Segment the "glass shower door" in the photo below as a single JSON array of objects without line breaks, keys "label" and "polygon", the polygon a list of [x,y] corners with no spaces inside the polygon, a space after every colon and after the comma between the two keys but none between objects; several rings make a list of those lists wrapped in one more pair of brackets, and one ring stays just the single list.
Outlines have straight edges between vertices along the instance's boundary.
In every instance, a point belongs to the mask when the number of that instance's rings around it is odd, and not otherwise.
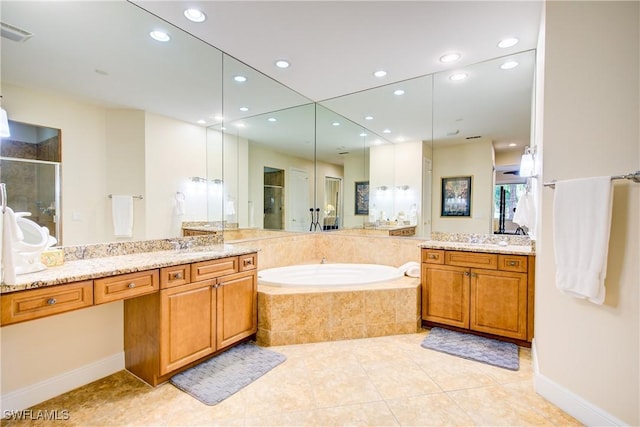
[{"label": "glass shower door", "polygon": [[7,206],[15,212],[31,212],[29,219],[40,225],[48,228],[50,235],[56,238],[59,245],[61,240],[60,231],[60,164],[56,162],[0,157],[0,182],[6,183],[7,201]]}]

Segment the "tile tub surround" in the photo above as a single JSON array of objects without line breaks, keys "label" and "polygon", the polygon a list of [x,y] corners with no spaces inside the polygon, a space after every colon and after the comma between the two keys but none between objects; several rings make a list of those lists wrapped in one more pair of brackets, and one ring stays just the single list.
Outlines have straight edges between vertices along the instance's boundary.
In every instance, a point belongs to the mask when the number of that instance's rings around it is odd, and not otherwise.
[{"label": "tile tub surround", "polygon": [[258,327],[257,340],[259,345],[267,346],[297,344],[414,333],[420,330],[420,279],[404,277],[390,282],[351,287],[279,287],[258,285]]},{"label": "tile tub surround", "polygon": [[43,271],[17,276],[17,283],[13,285],[1,284],[0,293],[7,293],[23,290],[57,285],[79,281],[112,276],[176,265],[223,258],[256,252],[256,250],[246,246],[239,245],[217,244],[219,245],[199,246],[181,250],[161,250],[150,252],[140,252],[123,255],[99,257],[66,262],[62,266],[50,267]]}]

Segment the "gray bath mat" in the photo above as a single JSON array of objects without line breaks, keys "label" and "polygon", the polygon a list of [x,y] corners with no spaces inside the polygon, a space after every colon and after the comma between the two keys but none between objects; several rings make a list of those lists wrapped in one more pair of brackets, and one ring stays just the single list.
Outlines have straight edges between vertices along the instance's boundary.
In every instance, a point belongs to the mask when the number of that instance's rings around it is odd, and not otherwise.
[{"label": "gray bath mat", "polygon": [[518,346],[512,343],[505,342],[465,333],[461,333],[446,329],[434,327],[430,331],[422,343],[422,347],[469,359],[512,370],[519,370]]},{"label": "gray bath mat", "polygon": [[236,346],[194,367],[172,377],[170,381],[173,385],[208,405],[215,405],[243,388],[286,360],[286,356],[276,352],[262,348],[251,342],[247,342]]}]

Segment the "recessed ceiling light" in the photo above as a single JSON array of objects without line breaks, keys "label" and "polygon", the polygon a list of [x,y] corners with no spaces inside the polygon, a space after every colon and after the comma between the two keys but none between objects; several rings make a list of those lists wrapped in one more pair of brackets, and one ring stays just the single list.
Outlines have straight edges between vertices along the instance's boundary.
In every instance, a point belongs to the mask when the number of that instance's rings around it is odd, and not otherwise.
[{"label": "recessed ceiling light", "polygon": [[338,122],[332,122],[332,125],[334,126],[338,126],[341,124]]},{"label": "recessed ceiling light", "polygon": [[385,77],[387,74],[387,72],[383,70],[378,70],[373,73],[373,74],[375,77],[380,78]]},{"label": "recessed ceiling light", "polygon": [[508,146],[510,147],[514,147],[518,145],[515,143],[509,143]]},{"label": "recessed ceiling light", "polygon": [[449,78],[453,81],[458,81],[466,79],[469,76],[465,73],[454,73],[456,74],[452,74]]},{"label": "recessed ceiling light", "polygon": [[267,119],[269,122],[276,122],[277,120],[276,118],[272,117],[271,117]]},{"label": "recessed ceiling light", "polygon": [[186,9],[184,12],[184,16],[188,19],[193,22],[198,22],[196,23],[204,22],[206,19],[206,15],[201,11],[197,9],[189,8],[191,9]]},{"label": "recessed ceiling light", "polygon": [[373,116],[365,116],[364,119],[367,120],[373,120]]},{"label": "recessed ceiling light", "polygon": [[154,40],[162,42],[167,42],[170,40],[170,36],[165,32],[158,30],[156,30],[149,33],[149,34]]},{"label": "recessed ceiling light", "polygon": [[505,70],[514,68],[518,66],[519,65],[517,61],[507,61],[500,66],[501,69]]},{"label": "recessed ceiling light", "polygon": [[235,123],[235,126],[238,128],[244,128],[245,126],[245,124],[240,122],[239,123]]},{"label": "recessed ceiling light", "polygon": [[506,48],[511,47],[517,44],[520,41],[516,38],[507,38],[502,40],[498,43],[498,47],[502,48]]},{"label": "recessed ceiling light", "polygon": [[276,67],[283,69],[285,69],[289,67],[290,65],[289,61],[282,59],[278,59],[280,60],[276,60],[275,63]]},{"label": "recessed ceiling light", "polygon": [[367,135],[367,133],[363,132],[359,134],[359,136],[364,137],[368,136]]},{"label": "recessed ceiling light", "polygon": [[405,140],[405,138],[403,137],[398,137],[396,140],[396,142],[404,142]]},{"label": "recessed ceiling light", "polygon": [[457,53],[449,53],[440,57],[440,61],[444,63],[447,63],[456,61],[460,59],[461,58],[461,54]]},{"label": "recessed ceiling light", "polygon": [[245,82],[247,81],[247,77],[241,75],[237,75],[232,78],[237,82]]},{"label": "recessed ceiling light", "polygon": [[201,119],[196,122],[199,124],[206,124],[206,121],[202,119]]},{"label": "recessed ceiling light", "polygon": [[405,91],[401,89],[398,89],[394,91],[394,95],[399,95],[397,96],[405,94]]},{"label": "recessed ceiling light", "polygon": [[249,108],[247,107],[240,107],[239,110],[243,112],[245,112],[249,111]]},{"label": "recessed ceiling light", "polygon": [[387,133],[391,133],[391,130],[389,129],[384,129],[383,132],[384,133],[389,134]]},{"label": "recessed ceiling light", "polygon": [[220,115],[216,115],[212,117],[216,120],[222,121],[224,118],[224,117]]}]

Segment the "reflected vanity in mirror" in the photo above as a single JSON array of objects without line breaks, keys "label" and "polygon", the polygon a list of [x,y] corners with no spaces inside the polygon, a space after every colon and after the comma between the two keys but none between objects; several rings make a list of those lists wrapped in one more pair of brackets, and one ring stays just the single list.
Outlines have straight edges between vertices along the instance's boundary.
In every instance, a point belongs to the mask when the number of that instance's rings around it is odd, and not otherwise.
[{"label": "reflected vanity in mirror", "polygon": [[[136,203],[134,240],[180,236],[183,222],[201,222],[229,229],[308,231],[311,220],[309,209],[319,209],[319,224],[342,229],[414,226],[416,237],[428,237],[432,231],[492,233],[494,220],[494,168],[511,168],[509,150],[521,152],[530,140],[534,50],[459,68],[468,78],[457,81],[450,80],[453,69],[315,103],[267,76],[127,2],[74,3],[71,14],[64,3],[40,3],[22,2],[2,2],[3,21],[34,32],[34,36],[24,43],[2,42],[2,91],[9,118],[59,129],[65,134],[64,165],[61,192],[65,208],[59,211],[65,245],[113,241],[108,194],[143,194],[144,202]],[[441,217],[441,178],[445,176],[472,176],[474,188],[470,218]],[[265,170],[283,170],[282,192],[272,207],[265,205]],[[370,182],[368,215],[359,215],[355,208],[355,182]],[[332,178],[341,180],[339,199],[333,213],[325,181]],[[161,27],[171,35],[170,43],[159,43],[148,37],[148,28]],[[279,210],[277,226],[264,218],[271,209]],[[515,68],[501,69],[506,60],[519,63]],[[180,207],[175,195],[185,195]],[[68,34],[82,34],[83,38],[69,38]]]}]

